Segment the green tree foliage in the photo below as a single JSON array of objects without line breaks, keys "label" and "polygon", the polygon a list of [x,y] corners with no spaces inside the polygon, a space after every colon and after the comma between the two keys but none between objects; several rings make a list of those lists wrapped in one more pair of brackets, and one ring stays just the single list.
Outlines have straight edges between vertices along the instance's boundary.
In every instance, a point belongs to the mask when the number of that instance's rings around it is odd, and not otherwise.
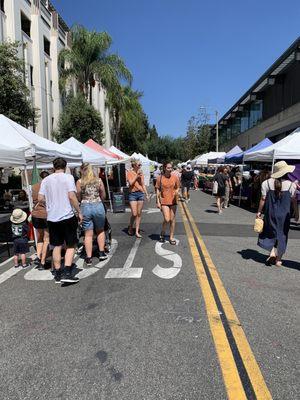
[{"label": "green tree foliage", "polygon": [[3,114],[9,118],[26,127],[35,125],[37,118],[37,111],[31,104],[28,98],[29,92],[25,82],[25,69],[23,60],[18,57],[19,46],[18,42],[12,43],[7,42],[0,44],[0,113]]},{"label": "green tree foliage", "polygon": [[54,135],[58,142],[60,143],[66,140],[72,136],[81,142],[85,142],[89,139],[93,139],[99,143],[102,143],[103,135],[102,136],[103,125],[100,113],[87,103],[85,98],[81,93],[76,96],[70,95],[67,99],[66,104],[59,118],[58,131]]},{"label": "green tree foliage", "polygon": [[205,110],[206,109],[200,109],[198,113],[190,118],[185,138],[185,151],[187,158],[192,159],[198,155],[203,154],[209,152],[212,148],[213,142],[211,136],[211,127],[209,124],[209,117]]},{"label": "green tree foliage", "polygon": [[166,161],[171,161],[176,164],[186,160],[186,157],[184,145],[184,139],[179,137],[180,138],[174,138],[170,136],[165,136],[150,139],[146,142],[146,151],[149,158],[155,161],[161,162]]},{"label": "green tree foliage", "polygon": [[126,152],[132,153],[135,151],[143,153],[145,152],[145,143],[149,130],[148,118],[147,117],[140,102],[140,100],[142,93],[137,91],[133,91],[130,87],[125,87],[122,91],[123,100],[122,108],[118,110],[120,120],[119,137],[121,148]]},{"label": "green tree foliage", "polygon": [[118,55],[110,53],[110,48],[112,44],[112,40],[108,33],[104,32],[89,31],[81,25],[75,25],[71,31],[72,44],[71,48],[62,50],[59,55],[60,77],[60,88],[64,91],[70,79],[74,79],[77,85],[77,90],[84,93],[86,100],[89,96],[90,104],[92,100],[91,92],[92,88],[95,84],[95,79],[100,79],[102,84],[108,92],[121,90],[120,80],[123,80],[131,84],[132,78],[131,74],[123,61]]}]

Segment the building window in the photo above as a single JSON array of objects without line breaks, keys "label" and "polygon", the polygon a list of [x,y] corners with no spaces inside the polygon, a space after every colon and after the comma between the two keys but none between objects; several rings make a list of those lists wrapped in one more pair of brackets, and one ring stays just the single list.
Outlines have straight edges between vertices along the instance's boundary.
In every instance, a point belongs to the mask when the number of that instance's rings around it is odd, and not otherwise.
[{"label": "building window", "polygon": [[49,57],[50,55],[50,42],[45,36],[44,38],[44,51]]},{"label": "building window", "polygon": [[0,10],[3,12],[5,12],[4,5],[4,0],[0,0]]},{"label": "building window", "polygon": [[30,82],[31,86],[34,86],[33,81],[33,66],[30,65]]},{"label": "building window", "polygon": [[52,90],[53,84],[52,80],[50,80],[50,95],[52,98]]},{"label": "building window", "polygon": [[21,29],[26,35],[30,37],[32,35],[30,34],[31,28],[31,23],[30,19],[28,19],[26,15],[21,12]]},{"label": "building window", "polygon": [[54,117],[52,117],[51,120],[51,129],[53,132],[54,124]]}]

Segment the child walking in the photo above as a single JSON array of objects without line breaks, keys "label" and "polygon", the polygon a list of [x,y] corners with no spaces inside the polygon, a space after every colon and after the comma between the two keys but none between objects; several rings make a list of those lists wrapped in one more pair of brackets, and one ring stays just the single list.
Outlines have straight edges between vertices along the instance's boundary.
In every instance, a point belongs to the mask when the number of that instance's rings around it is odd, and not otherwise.
[{"label": "child walking", "polygon": [[27,214],[23,210],[19,209],[15,209],[12,213],[10,220],[12,224],[11,226],[12,230],[12,237],[14,245],[14,266],[18,269],[19,257],[20,255],[21,259],[21,264],[23,268],[30,266],[26,264],[26,253],[29,253],[29,249],[28,238],[29,227],[27,223]]}]

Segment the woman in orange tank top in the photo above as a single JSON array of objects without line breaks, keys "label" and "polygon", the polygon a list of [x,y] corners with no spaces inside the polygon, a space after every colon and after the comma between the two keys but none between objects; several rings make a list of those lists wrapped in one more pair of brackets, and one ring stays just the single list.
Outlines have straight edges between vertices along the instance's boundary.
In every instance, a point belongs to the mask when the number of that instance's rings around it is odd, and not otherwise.
[{"label": "woman in orange tank top", "polygon": [[179,196],[180,183],[178,177],[174,174],[172,174],[173,167],[171,163],[163,163],[163,172],[161,176],[157,178],[156,186],[157,202],[157,206],[162,212],[164,218],[160,238],[160,242],[165,242],[165,233],[168,223],[170,226],[170,236],[169,241],[171,245],[176,245],[176,241],[174,238],[175,224],[175,220],[177,204]]}]

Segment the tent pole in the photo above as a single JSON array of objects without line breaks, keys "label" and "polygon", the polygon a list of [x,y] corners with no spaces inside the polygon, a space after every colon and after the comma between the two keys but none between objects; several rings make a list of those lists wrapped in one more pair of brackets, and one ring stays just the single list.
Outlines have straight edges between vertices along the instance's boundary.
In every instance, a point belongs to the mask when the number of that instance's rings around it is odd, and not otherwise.
[{"label": "tent pole", "polygon": [[111,212],[113,211],[111,197],[109,185],[107,170],[107,162],[105,162],[105,175],[107,184],[108,194],[110,206],[110,210]]},{"label": "tent pole", "polygon": [[275,156],[275,150],[273,150],[272,163],[272,174],[274,170]]},{"label": "tent pole", "polygon": [[[29,209],[32,216],[33,205],[33,202],[31,186],[29,185],[28,172],[27,167],[25,164],[24,172],[26,185],[28,191]],[[37,250],[37,237],[35,228],[33,228],[34,235],[34,239],[36,248]],[[34,161],[35,163],[35,160]]]},{"label": "tent pole", "polygon": [[243,181],[244,164],[244,156],[243,154],[242,163],[242,176],[240,188],[239,193],[239,202],[238,204],[240,207],[241,203],[242,187]]}]

